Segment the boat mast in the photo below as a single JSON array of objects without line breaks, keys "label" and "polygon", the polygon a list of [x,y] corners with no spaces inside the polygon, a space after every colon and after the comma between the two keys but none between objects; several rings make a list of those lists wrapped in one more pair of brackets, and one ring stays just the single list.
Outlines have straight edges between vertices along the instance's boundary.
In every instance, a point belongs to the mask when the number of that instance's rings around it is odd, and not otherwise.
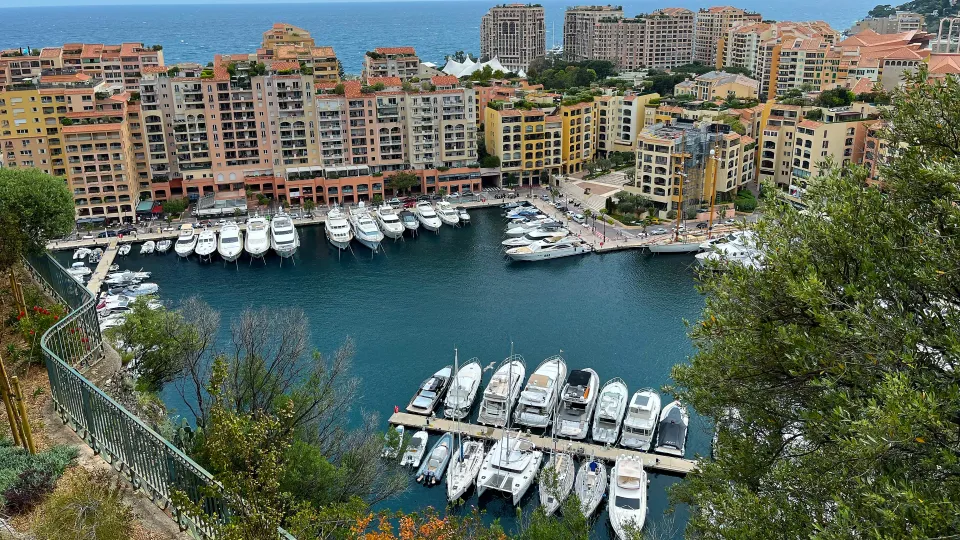
[{"label": "boat mast", "polygon": [[716,195],[716,186],[718,170],[718,151],[719,147],[715,143],[715,147],[710,150],[710,155],[713,169],[709,213],[710,211],[708,229],[708,240],[712,238],[712,228],[714,217],[714,210]]},{"label": "boat mast", "polygon": [[[463,449],[462,436],[460,422],[460,416],[458,412],[456,422],[456,431],[460,453],[460,457],[459,458],[462,463],[463,460]],[[458,351],[455,346],[455,354],[454,377],[452,382],[455,384],[457,383],[459,377],[458,356]]]},{"label": "boat mast", "polygon": [[684,185],[686,178],[686,155],[685,132],[681,137],[681,166],[679,194],[677,217],[674,238],[674,243],[679,241],[680,226],[683,218],[683,207]]},{"label": "boat mast", "polygon": [[[512,385],[512,368],[514,352],[514,344],[511,340],[510,347],[510,355],[508,361],[508,373],[507,394],[506,407],[505,411],[507,416],[505,424],[505,432],[506,446],[508,450],[508,457],[509,455],[509,431],[511,426],[512,414],[510,406],[512,390],[511,383]],[[503,450],[501,447],[501,457]]]}]

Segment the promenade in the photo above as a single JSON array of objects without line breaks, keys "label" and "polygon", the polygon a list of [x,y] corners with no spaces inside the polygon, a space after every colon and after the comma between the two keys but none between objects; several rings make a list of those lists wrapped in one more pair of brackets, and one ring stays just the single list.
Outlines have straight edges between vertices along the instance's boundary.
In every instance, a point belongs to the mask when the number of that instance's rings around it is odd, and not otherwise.
[{"label": "promenade", "polygon": [[113,264],[117,255],[119,242],[117,238],[110,238],[108,244],[103,248],[104,252],[101,259],[92,274],[87,284],[87,288],[95,295],[99,293],[103,281],[106,277],[109,271],[109,267]]},{"label": "promenade", "polygon": [[[693,460],[621,448],[591,444],[584,441],[572,441],[529,434],[523,434],[539,449],[544,451],[553,450],[555,443],[557,450],[584,458],[593,457],[609,462],[613,462],[622,454],[642,458],[644,468],[677,475],[686,475],[696,468],[697,462]],[[419,415],[400,412],[393,414],[389,420],[390,424],[443,433],[461,433],[472,438],[495,441],[503,437],[502,429],[455,421],[447,419],[430,418]]]}]

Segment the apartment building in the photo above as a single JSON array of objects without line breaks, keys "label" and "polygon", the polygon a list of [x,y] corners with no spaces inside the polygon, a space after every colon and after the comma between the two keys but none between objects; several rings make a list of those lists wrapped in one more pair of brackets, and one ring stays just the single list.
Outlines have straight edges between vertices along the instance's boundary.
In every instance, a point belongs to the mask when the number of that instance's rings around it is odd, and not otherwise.
[{"label": "apartment building", "polygon": [[309,32],[301,28],[285,23],[274,23],[273,26],[262,34],[262,42],[261,49],[257,51],[258,56],[267,59],[272,59],[276,57],[278,53],[278,48],[282,46],[289,46],[303,48],[311,48],[316,46],[315,40],[311,36]]},{"label": "apartment building", "polygon": [[[532,85],[523,79],[518,80],[497,80],[491,81],[489,86],[474,84],[473,88],[475,92],[478,118],[485,118],[485,108],[490,101],[520,101],[530,96],[534,96],[546,99],[553,99],[561,96],[543,92],[543,84]],[[542,99],[531,99],[531,101],[542,101]]]},{"label": "apartment building", "polygon": [[923,15],[911,12],[899,11],[894,14],[886,17],[868,17],[861,20],[854,24],[848,32],[848,34],[853,35],[868,29],[879,34],[894,34],[912,31],[924,31],[926,27],[925,18]]},{"label": "apartment building", "polygon": [[[339,71],[340,65],[332,47],[326,46],[317,46],[309,32],[301,28],[283,23],[275,23],[270,29],[263,33],[263,40],[255,55],[256,60],[263,62],[273,60],[299,63],[303,73],[308,75],[312,74],[315,83],[339,82],[340,78]],[[251,55],[229,55],[223,57],[224,61],[239,61],[243,62],[252,60]]]},{"label": "apartment building", "polygon": [[634,152],[636,147],[638,134],[647,126],[654,124],[656,105],[650,105],[660,99],[660,95],[655,93],[642,95],[637,95],[631,92],[622,96],[618,95],[605,95],[596,97],[597,112],[596,116],[597,128],[596,151],[601,155],[605,156],[613,152]]},{"label": "apartment building", "polygon": [[759,23],[763,20],[759,13],[750,13],[734,7],[726,6],[716,6],[718,7],[702,8],[696,13],[696,22],[693,60],[708,65],[715,65],[718,57],[718,44],[727,34],[732,29],[745,24]]},{"label": "apartment building", "polygon": [[413,47],[379,47],[365,53],[362,76],[365,82],[372,78],[387,77],[396,77],[403,81],[408,81],[413,78],[418,78],[420,61]]},{"label": "apartment building", "polygon": [[562,124],[562,138],[561,151],[562,173],[569,174],[580,172],[585,163],[594,159],[597,149],[598,130],[597,113],[597,105],[595,101],[590,101],[560,106],[555,114],[561,118]]},{"label": "apartment building", "polygon": [[45,70],[74,70],[111,85],[115,85],[131,91],[136,91],[142,71],[145,67],[162,66],[164,62],[162,48],[157,45],[148,48],[142,43],[124,43],[116,45],[72,43],[57,47],[51,47],[30,51],[24,51],[16,49],[0,51],[0,92],[11,86],[27,82],[40,77]]},{"label": "apartment building", "polygon": [[720,98],[736,97],[742,99],[758,99],[759,82],[743,75],[717,71],[711,71],[675,85],[674,90],[674,95],[692,95],[696,100],[711,101]]},{"label": "apartment building", "polygon": [[481,18],[480,33],[480,49],[481,61],[497,58],[503,66],[514,72],[526,71],[533,60],[545,57],[546,50],[544,8],[538,4],[504,4],[492,8]]},{"label": "apartment building", "polygon": [[486,149],[489,153],[500,158],[502,175],[515,175],[520,186],[530,186],[545,183],[544,173],[549,175],[560,174],[563,170],[563,121],[554,108],[525,110],[512,108],[510,104],[499,103],[486,108],[484,120]]},{"label": "apartment building", "polygon": [[882,185],[883,181],[881,171],[882,166],[890,163],[893,156],[892,148],[888,140],[884,138],[884,133],[890,126],[886,121],[877,120],[866,124],[866,131],[864,143],[864,151],[862,163],[868,172],[867,183],[875,186]]},{"label": "apartment building", "polygon": [[666,8],[632,18],[616,19],[601,19],[595,25],[593,52],[595,59],[612,61],[620,70],[666,69],[690,63],[693,56],[695,17],[694,12],[683,8]]},{"label": "apartment building", "polygon": [[567,7],[564,17],[563,36],[563,50],[565,58],[570,61],[576,62],[595,59],[594,45],[596,37],[597,23],[601,20],[615,20],[623,18],[623,11],[621,6],[605,5],[607,6],[573,6]]}]

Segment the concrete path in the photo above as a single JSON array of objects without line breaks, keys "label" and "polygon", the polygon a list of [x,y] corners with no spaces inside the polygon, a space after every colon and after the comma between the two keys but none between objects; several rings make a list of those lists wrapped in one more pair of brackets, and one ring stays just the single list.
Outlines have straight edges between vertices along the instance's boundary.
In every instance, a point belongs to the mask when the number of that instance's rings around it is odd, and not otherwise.
[{"label": "concrete path", "polygon": [[100,292],[101,286],[103,281],[109,272],[109,267],[113,264],[117,254],[119,240],[115,237],[109,239],[109,243],[104,249],[103,255],[96,268],[92,274],[87,284],[87,288],[96,295]]}]

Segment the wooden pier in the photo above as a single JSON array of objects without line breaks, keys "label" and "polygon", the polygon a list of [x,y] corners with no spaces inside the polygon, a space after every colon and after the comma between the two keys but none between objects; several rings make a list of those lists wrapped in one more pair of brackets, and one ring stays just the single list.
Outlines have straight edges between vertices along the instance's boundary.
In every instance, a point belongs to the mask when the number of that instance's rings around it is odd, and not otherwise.
[{"label": "wooden pier", "polygon": [[109,272],[109,267],[113,264],[118,252],[118,238],[114,237],[109,239],[108,244],[103,248],[104,250],[102,257],[92,274],[87,284],[87,288],[95,295],[99,294],[103,281]]},{"label": "wooden pier", "polygon": [[[591,456],[613,463],[619,455],[624,454],[641,458],[645,468],[670,474],[685,475],[695,469],[697,462],[692,460],[644,452],[618,447],[613,447],[591,444],[585,441],[573,441],[559,438],[555,440],[549,437],[523,434],[542,450],[552,450],[556,440],[556,448],[560,451],[583,457]],[[504,435],[502,429],[455,421],[448,419],[430,418],[419,415],[399,412],[393,414],[389,420],[390,424],[436,432],[460,433],[477,439],[498,440]]]}]

